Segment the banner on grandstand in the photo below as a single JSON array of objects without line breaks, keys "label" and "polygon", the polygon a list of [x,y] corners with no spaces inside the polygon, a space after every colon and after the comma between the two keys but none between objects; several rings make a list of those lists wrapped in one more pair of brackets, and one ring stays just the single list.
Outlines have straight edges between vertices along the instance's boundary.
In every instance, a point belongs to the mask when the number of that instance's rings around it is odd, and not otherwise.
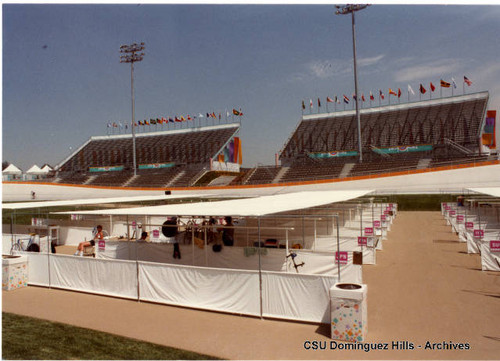
[{"label": "banner on grandstand", "polygon": [[422,145],[406,146],[402,146],[386,148],[373,148],[373,151],[380,154],[395,154],[409,152],[414,152],[429,151],[433,149],[433,146],[429,144],[430,145]]},{"label": "banner on grandstand", "polygon": [[483,130],[482,139],[482,144],[492,149],[496,149],[496,133],[495,129],[496,125],[496,111],[495,110],[491,111],[487,111],[485,123]]},{"label": "banner on grandstand", "polygon": [[175,164],[174,162],[171,162],[167,163],[161,163],[143,164],[139,164],[138,167],[140,169],[155,169],[166,168],[170,168],[175,166]]},{"label": "banner on grandstand", "polygon": [[330,151],[332,152],[316,153],[308,153],[309,158],[329,158],[336,157],[353,156],[357,156],[359,152],[355,151]]},{"label": "banner on grandstand", "polygon": [[220,171],[239,172],[240,170],[240,164],[236,163],[229,162],[213,161],[211,163],[211,171]]},{"label": "banner on grandstand", "polygon": [[122,171],[124,168],[124,166],[110,166],[106,167],[89,167],[89,172],[100,172],[117,171]]}]

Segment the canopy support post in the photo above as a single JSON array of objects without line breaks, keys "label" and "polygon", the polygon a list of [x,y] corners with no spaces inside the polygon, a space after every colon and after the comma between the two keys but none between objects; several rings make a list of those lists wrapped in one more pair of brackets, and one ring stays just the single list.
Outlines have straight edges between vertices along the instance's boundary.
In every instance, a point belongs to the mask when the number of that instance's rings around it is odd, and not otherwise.
[{"label": "canopy support post", "polygon": [[259,215],[258,220],[258,251],[259,271],[259,285],[260,305],[260,318],[263,319],[263,308],[262,287],[262,277],[261,256],[261,218]]},{"label": "canopy support post", "polygon": [[336,220],[337,238],[337,253],[338,257],[337,261],[338,271],[338,277],[339,283],[341,280],[341,276],[340,257],[340,238],[339,223],[339,219],[337,215]]}]

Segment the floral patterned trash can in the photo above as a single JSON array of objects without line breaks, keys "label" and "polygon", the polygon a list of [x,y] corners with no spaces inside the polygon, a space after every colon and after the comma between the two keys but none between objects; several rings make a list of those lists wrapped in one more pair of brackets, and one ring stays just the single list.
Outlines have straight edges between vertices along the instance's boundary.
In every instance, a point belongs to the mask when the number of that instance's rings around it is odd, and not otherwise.
[{"label": "floral patterned trash can", "polygon": [[330,289],[331,331],[331,338],[337,340],[346,341],[361,342],[365,341],[367,330],[367,285],[348,283],[337,283]]},{"label": "floral patterned trash can", "polygon": [[7,255],[3,255],[2,258],[2,289],[8,291],[24,287],[27,287],[28,281],[28,257],[26,256],[14,255],[16,256]]}]

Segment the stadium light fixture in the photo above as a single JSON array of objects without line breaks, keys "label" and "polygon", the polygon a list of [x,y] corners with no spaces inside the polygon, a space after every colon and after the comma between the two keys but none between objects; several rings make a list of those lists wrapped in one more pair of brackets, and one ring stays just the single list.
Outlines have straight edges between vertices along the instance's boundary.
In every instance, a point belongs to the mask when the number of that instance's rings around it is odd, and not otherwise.
[{"label": "stadium light fixture", "polygon": [[360,117],[359,106],[358,99],[359,101],[358,87],[357,72],[356,49],[355,21],[355,12],[364,9],[370,5],[368,4],[349,4],[342,6],[336,5],[337,10],[335,15],[343,15],[352,14],[352,27],[353,49],[354,74],[355,90],[356,97],[355,101],[356,107],[356,114],[358,133],[359,162],[362,163],[363,159],[362,152],[362,143],[361,130]]},{"label": "stadium light fixture", "polygon": [[131,126],[132,130],[133,156],[133,161],[134,175],[137,175],[136,156],[135,128],[135,109],[134,86],[134,63],[138,62],[143,60],[145,53],[141,52],[146,48],[144,42],[139,43],[141,44],[134,43],[130,45],[120,45],[120,53],[122,54],[120,57],[120,63],[131,63],[131,90],[132,112],[132,121]]}]

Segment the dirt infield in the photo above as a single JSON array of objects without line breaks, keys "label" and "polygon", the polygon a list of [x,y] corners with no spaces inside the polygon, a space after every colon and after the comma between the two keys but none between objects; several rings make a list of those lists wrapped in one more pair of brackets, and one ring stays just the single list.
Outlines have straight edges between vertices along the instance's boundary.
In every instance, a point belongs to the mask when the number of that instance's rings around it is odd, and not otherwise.
[{"label": "dirt infield", "polygon": [[[339,345],[329,339],[330,327],[230,315],[52,289],[33,287],[3,293],[3,311],[61,322],[230,359],[500,359],[500,273],[481,271],[479,256],[466,254],[466,245],[459,242],[438,212],[400,212],[384,245],[384,250],[377,253],[377,266],[363,266],[363,278],[368,287],[368,336],[362,350],[339,349]],[[308,349],[309,341],[319,341],[316,345],[324,349]],[[366,350],[368,346],[383,348],[378,350]]]}]

